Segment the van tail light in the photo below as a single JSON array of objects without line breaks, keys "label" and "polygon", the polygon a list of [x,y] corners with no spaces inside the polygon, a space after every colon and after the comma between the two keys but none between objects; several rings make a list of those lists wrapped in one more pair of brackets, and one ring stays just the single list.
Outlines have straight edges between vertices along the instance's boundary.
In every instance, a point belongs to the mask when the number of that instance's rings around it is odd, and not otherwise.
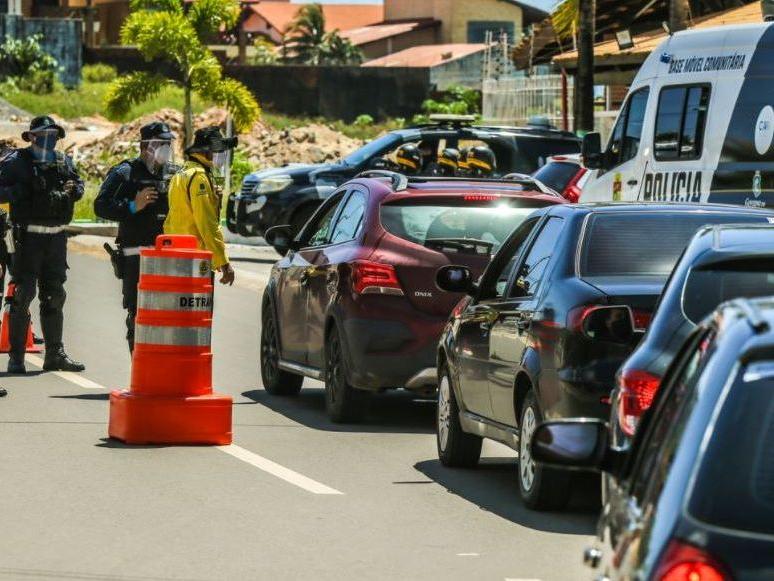
[{"label": "van tail light", "polygon": [[648,372],[635,369],[624,369],[619,377],[619,390],[618,421],[621,429],[628,436],[633,436],[641,417],[651,405],[660,384],[660,378]]},{"label": "van tail light", "polygon": [[730,581],[731,578],[714,558],[698,547],[673,539],[669,544],[660,560],[654,580],[659,581]]},{"label": "van tail light", "polygon": [[360,294],[381,294],[403,296],[404,294],[396,273],[395,269],[392,265],[368,261],[356,261],[351,264],[352,287],[355,293]]},{"label": "van tail light", "polygon": [[579,170],[567,184],[562,194],[565,199],[572,203],[577,203],[580,198],[582,190],[578,184],[588,170],[585,168],[580,168]]}]

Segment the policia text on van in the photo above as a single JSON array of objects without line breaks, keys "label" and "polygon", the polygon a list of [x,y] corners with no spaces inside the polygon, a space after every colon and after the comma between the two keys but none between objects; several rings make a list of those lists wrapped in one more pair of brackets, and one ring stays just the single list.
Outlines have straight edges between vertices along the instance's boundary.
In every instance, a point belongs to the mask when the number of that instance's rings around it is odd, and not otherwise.
[{"label": "policia text on van", "polygon": [[664,42],[648,57],[631,86],[606,148],[602,150],[598,133],[587,135],[584,144],[584,161],[593,172],[582,193],[581,202],[617,200],[728,203],[758,207],[774,207],[774,93],[771,82],[774,71],[774,25],[763,23],[686,31],[675,34]]}]

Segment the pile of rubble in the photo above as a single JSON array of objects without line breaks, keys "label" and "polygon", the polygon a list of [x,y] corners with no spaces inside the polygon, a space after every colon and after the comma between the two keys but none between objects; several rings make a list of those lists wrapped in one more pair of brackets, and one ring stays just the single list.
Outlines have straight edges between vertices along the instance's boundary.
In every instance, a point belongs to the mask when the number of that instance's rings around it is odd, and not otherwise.
[{"label": "pile of rubble", "polygon": [[[275,130],[258,121],[248,133],[240,134],[238,147],[255,169],[279,166],[289,163],[321,163],[343,157],[362,145],[361,141],[349,138],[328,126],[317,124],[282,130]],[[122,159],[133,157],[137,154],[140,127],[156,119],[167,123],[175,134],[182,137],[183,131],[183,117],[177,110],[164,109],[119,126],[106,136],[88,143],[70,146],[69,150],[77,161],[81,170],[86,176],[102,179],[111,165]],[[212,108],[195,117],[194,128],[216,124],[225,127],[226,113],[224,109]],[[178,149],[176,159],[182,159],[181,138],[176,141]]]}]

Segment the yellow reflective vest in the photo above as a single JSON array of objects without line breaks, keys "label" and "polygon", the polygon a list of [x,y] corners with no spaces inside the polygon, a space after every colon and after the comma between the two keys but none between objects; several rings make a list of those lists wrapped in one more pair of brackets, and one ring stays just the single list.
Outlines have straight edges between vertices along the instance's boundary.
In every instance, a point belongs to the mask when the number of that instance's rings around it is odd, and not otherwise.
[{"label": "yellow reflective vest", "polygon": [[213,269],[217,269],[229,262],[226,252],[225,244],[220,224],[221,197],[215,190],[209,169],[203,164],[189,159],[178,173],[173,176],[169,186],[169,211],[164,226],[164,233],[172,235],[192,235],[197,238],[199,248],[213,252]]}]

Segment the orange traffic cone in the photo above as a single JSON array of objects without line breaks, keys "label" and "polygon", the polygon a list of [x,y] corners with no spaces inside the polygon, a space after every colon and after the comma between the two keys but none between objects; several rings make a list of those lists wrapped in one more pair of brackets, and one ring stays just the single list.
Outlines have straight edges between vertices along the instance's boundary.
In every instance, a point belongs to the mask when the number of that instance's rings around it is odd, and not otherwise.
[{"label": "orange traffic cone", "polygon": [[131,444],[230,444],[232,439],[232,397],[213,392],[211,341],[212,311],[211,252],[198,249],[196,239],[191,236],[161,236],[157,237],[155,248],[142,249],[135,342],[132,364],[131,384],[129,390],[114,390],[110,395],[109,436]]},{"label": "orange traffic cone", "polygon": [[[2,323],[0,323],[0,353],[9,353],[11,349],[10,342],[10,320],[10,311],[11,303],[15,290],[15,284],[11,282],[7,286],[3,309]],[[39,353],[43,350],[36,345],[35,346],[31,322],[27,332],[26,353]]]}]

